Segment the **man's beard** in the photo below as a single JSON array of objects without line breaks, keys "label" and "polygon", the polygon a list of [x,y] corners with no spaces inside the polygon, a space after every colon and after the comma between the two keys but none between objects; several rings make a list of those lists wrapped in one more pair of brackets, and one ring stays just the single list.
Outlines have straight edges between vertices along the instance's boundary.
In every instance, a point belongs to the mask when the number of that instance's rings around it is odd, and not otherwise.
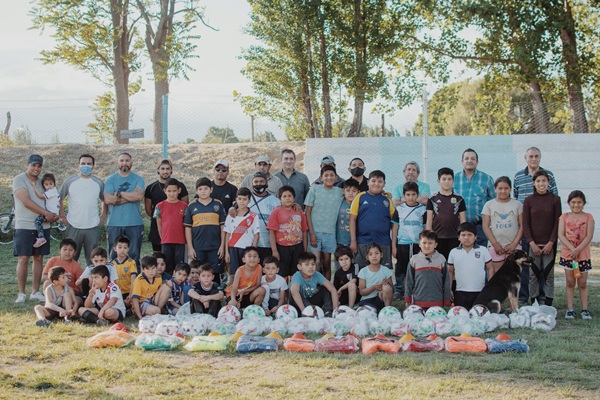
[{"label": "man's beard", "polygon": [[122,166],[119,168],[121,172],[128,172],[130,171],[130,167],[128,166]]}]

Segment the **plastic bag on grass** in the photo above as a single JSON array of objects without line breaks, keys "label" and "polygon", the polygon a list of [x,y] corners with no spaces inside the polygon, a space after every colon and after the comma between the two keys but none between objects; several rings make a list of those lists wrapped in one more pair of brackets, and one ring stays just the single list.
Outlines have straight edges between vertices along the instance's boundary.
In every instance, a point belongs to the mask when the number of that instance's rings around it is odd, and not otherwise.
[{"label": "plastic bag on grass", "polygon": [[197,336],[192,339],[189,343],[184,346],[184,350],[185,349],[192,352],[199,351],[222,351],[226,350],[229,342],[229,337],[222,335],[216,335],[214,336]]},{"label": "plastic bag on grass", "polygon": [[244,335],[237,341],[236,350],[241,353],[267,352],[272,351],[278,351],[278,340],[275,338],[264,337],[258,336],[254,336]]},{"label": "plastic bag on grass", "polygon": [[149,333],[144,333],[137,338],[135,342],[135,347],[141,348],[145,350],[155,350],[160,351],[173,350],[177,348],[184,340],[184,338],[176,335],[170,336],[166,336]]},{"label": "plastic bag on grass", "polygon": [[531,317],[530,325],[532,329],[546,331],[551,331],[556,325],[556,319],[552,315],[544,314],[537,314]]},{"label": "plastic bag on grass", "polygon": [[502,353],[507,352],[524,353],[529,351],[529,347],[526,340],[521,339],[519,340],[499,340],[495,338],[484,339],[490,353]]},{"label": "plastic bag on grass", "polygon": [[110,330],[103,332],[101,332],[90,338],[86,342],[88,346],[97,348],[110,347],[124,347],[129,345],[135,340],[134,336],[127,332],[122,331],[118,330]]}]

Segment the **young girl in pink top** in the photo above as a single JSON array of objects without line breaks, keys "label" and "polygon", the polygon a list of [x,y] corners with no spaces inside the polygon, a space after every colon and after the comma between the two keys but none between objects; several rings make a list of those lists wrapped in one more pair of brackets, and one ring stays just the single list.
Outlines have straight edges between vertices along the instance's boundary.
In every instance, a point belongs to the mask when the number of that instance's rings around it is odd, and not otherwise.
[{"label": "young girl in pink top", "polygon": [[[576,280],[579,290],[582,309],[581,315],[582,319],[592,319],[591,315],[588,310],[588,292],[587,285],[588,271],[592,269],[591,263],[590,246],[594,231],[594,220],[591,214],[582,212],[586,201],[584,193],[578,190],[570,192],[568,198],[568,202],[571,212],[562,214],[559,220],[559,226],[558,237],[563,246],[561,251],[559,264],[565,269],[566,285],[567,310],[565,316],[566,319],[574,319],[575,315],[573,308],[574,290]],[[580,273],[580,277],[576,279],[573,267],[578,266]]]}]

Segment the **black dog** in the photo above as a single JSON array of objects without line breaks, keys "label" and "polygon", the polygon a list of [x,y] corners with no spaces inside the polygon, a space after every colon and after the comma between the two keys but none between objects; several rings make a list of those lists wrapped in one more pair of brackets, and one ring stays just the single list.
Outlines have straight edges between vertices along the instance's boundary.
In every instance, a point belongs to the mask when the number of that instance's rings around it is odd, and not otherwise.
[{"label": "black dog", "polygon": [[520,279],[521,267],[531,265],[533,259],[521,250],[517,250],[506,258],[502,266],[486,284],[475,300],[474,304],[479,304],[486,305],[490,311],[496,313],[500,312],[503,302],[508,298],[513,311],[518,311],[518,294],[520,287]]}]

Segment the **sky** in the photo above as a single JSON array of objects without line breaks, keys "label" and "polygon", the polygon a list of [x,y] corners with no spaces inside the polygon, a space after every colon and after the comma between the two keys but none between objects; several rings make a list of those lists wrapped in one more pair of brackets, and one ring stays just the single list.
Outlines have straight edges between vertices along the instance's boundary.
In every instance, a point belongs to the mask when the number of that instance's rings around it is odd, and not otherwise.
[{"label": "sky", "polygon": [[[32,22],[27,14],[31,5],[29,1],[10,1],[0,17],[0,35],[3,39],[0,66],[0,129],[4,129],[7,110],[12,114],[11,131],[21,126],[28,126],[36,143],[67,142],[86,142],[86,137],[81,133],[93,119],[90,108],[96,96],[110,90],[88,74],[63,64],[45,65],[38,59],[40,50],[53,48],[53,40],[49,31],[43,33],[28,29]],[[245,63],[239,57],[241,50],[256,42],[252,37],[243,33],[242,29],[249,21],[250,8],[245,0],[203,0],[207,22],[219,31],[200,26],[198,32],[202,38],[197,41],[199,58],[191,60],[190,64],[196,70],[189,73],[190,81],[180,80],[171,82],[169,101],[169,142],[182,144],[188,137],[200,141],[209,126],[230,127],[240,139],[250,137],[250,119],[233,100],[233,91],[252,94],[251,84],[241,73]],[[131,98],[133,117],[130,128],[145,128],[146,141],[152,138],[153,84],[145,73],[142,91]],[[386,117],[386,124],[402,132],[412,127],[421,109],[420,101],[411,107]],[[260,117],[255,123],[255,131],[271,130],[280,141],[286,137],[276,123]],[[365,124],[380,125],[380,115],[371,115],[367,105],[364,116]]]}]

